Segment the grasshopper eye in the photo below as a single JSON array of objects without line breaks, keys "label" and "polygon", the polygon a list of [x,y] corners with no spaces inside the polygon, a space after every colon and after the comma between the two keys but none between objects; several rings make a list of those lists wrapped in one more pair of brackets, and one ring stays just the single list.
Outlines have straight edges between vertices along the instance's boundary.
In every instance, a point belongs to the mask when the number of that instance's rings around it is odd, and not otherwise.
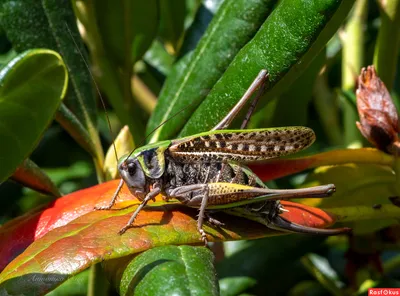
[{"label": "grasshopper eye", "polygon": [[134,176],[136,172],[136,164],[132,162],[128,164],[127,167],[128,172],[130,176]]}]

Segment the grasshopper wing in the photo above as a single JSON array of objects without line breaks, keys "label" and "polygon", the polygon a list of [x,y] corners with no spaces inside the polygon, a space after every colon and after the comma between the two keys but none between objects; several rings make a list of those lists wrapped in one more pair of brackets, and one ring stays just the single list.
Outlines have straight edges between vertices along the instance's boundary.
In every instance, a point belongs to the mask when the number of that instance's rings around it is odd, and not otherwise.
[{"label": "grasshopper wing", "polygon": [[295,153],[308,147],[315,141],[315,135],[312,129],[305,127],[283,127],[281,128],[258,129],[248,130],[218,130],[195,135],[180,139],[174,140],[169,148],[170,155],[178,159],[183,162],[194,162],[198,161],[209,162],[234,161],[241,162],[250,162],[264,160]]}]

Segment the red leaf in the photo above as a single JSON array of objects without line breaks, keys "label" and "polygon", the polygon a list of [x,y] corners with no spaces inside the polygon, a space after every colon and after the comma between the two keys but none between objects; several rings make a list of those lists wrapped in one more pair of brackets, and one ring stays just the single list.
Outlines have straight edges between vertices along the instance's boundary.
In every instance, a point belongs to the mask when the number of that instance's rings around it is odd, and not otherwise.
[{"label": "red leaf", "polygon": [[[52,289],[71,276],[100,261],[124,256],[143,251],[156,246],[175,244],[202,244],[197,228],[196,218],[198,211],[173,202],[165,203],[159,195],[155,204],[151,202],[147,208],[140,213],[135,222],[135,226],[122,235],[117,232],[127,223],[138,202],[124,186],[120,194],[119,203],[115,206],[116,210],[100,211],[93,211],[94,205],[104,205],[108,202],[117,186],[117,181],[112,181],[79,191],[56,200],[43,209],[16,219],[3,226],[0,231],[0,240],[1,268],[7,266],[0,275],[0,283],[9,291],[22,291],[19,289],[38,289],[38,293],[44,293]],[[206,224],[204,228],[210,241],[249,239],[281,234],[255,222],[222,213],[216,213],[213,217],[226,224],[223,228],[219,228]],[[321,210],[284,201],[284,206],[291,212],[283,214],[286,219],[303,225],[322,228],[334,223],[335,218]],[[39,274],[43,280],[36,280]],[[24,286],[20,287],[22,281]]]}]

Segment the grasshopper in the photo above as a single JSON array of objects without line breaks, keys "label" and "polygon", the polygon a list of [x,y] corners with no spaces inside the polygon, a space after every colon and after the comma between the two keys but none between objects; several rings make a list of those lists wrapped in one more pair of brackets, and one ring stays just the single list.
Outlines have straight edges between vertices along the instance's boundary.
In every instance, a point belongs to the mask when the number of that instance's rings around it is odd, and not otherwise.
[{"label": "grasshopper", "polygon": [[[306,197],[319,197],[331,195],[336,189],[333,184],[296,190],[288,190],[270,189],[244,164],[252,162],[265,160],[294,153],[306,148],[312,144],[315,139],[315,135],[311,128],[303,127],[295,127],[229,130],[225,129],[258,89],[258,91],[242,126],[243,129],[248,121],[258,99],[262,95],[268,75],[266,70],[262,70],[239,101],[223,120],[210,131],[174,140],[168,140],[146,145],[135,150],[129,155],[120,159],[118,167],[121,178],[118,188],[107,206],[95,208],[102,210],[108,210],[115,204],[118,194],[124,183],[128,186],[130,192],[142,202],[132,215],[126,226],[121,229],[119,233],[123,234],[126,230],[132,227],[136,217],[147,203],[161,193],[165,196],[166,200],[174,198],[187,206],[199,209],[197,227],[203,241],[207,244],[207,238],[203,226],[204,219],[208,217],[210,211],[226,209],[264,201],[263,206],[275,214],[284,211],[283,207],[279,204],[279,200]],[[280,230],[298,232],[300,225],[290,227],[274,219],[270,219],[268,227]],[[313,229],[303,229],[303,232],[330,234],[329,230]],[[210,218],[210,222],[215,221]]]}]

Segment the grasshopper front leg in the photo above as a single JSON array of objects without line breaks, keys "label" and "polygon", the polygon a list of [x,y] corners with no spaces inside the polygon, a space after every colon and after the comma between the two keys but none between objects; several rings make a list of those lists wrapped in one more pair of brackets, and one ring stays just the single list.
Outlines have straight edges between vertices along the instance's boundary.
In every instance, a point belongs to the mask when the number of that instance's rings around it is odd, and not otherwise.
[{"label": "grasshopper front leg", "polygon": [[124,180],[122,179],[120,179],[120,181],[116,191],[114,193],[112,197],[112,198],[107,206],[95,206],[94,210],[108,210],[112,208],[112,207],[115,203],[117,199],[119,193],[122,188],[123,184],[124,184]]},{"label": "grasshopper front leg", "polygon": [[123,234],[124,233],[130,228],[131,228],[136,218],[139,213],[148,202],[156,197],[161,191],[162,190],[158,187],[155,187],[149,192],[138,207],[132,215],[130,219],[126,225],[119,231],[119,234]]}]

